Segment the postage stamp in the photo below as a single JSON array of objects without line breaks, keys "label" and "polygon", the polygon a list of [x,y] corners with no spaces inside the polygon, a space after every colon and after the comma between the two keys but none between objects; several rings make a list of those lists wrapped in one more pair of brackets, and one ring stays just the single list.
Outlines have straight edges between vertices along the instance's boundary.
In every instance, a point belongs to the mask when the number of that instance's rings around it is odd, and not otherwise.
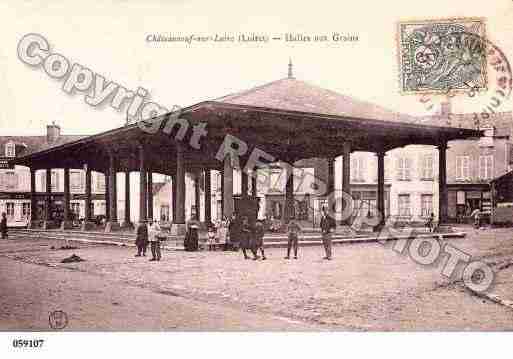
[{"label": "postage stamp", "polygon": [[485,22],[483,18],[462,18],[456,19],[399,22],[398,35],[398,42],[400,91],[405,94],[438,93],[459,90],[465,91],[470,88],[477,89],[486,89],[487,81],[486,50],[483,46],[483,42],[475,39],[485,39]]}]

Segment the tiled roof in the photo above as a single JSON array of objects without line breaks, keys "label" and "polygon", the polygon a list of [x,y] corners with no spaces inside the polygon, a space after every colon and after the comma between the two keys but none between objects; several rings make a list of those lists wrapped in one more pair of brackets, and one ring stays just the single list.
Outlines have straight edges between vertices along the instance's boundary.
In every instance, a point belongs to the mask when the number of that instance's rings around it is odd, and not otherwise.
[{"label": "tiled roof", "polygon": [[363,101],[292,78],[284,78],[244,91],[228,95],[214,100],[214,101],[219,102],[238,105],[242,105],[312,113],[359,118],[401,122],[417,122],[416,118],[412,116],[395,112],[369,102]]},{"label": "tiled roof", "polygon": [[56,141],[49,143],[46,135],[42,136],[0,136],[0,156],[2,156],[4,152],[3,150],[6,143],[10,142],[14,142],[16,146],[16,157],[26,155],[35,152],[58,146],[66,143],[78,140],[88,136],[74,135],[60,135]]},{"label": "tiled roof", "polygon": [[451,114],[449,122],[446,116],[436,115],[419,117],[418,123],[428,125],[449,126],[476,129],[478,125],[480,129],[493,126],[496,129],[495,136],[511,136],[512,134],[513,117],[512,112],[499,112],[497,113],[489,114],[489,118],[483,119],[480,114],[476,123],[476,116],[472,113]]}]

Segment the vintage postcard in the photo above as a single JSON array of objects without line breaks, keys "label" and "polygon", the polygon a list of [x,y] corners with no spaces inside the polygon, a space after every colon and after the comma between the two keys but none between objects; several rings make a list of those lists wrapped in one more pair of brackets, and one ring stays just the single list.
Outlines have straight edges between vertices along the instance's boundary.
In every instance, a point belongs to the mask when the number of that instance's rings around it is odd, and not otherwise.
[{"label": "vintage postcard", "polygon": [[[432,2],[351,2],[216,2],[151,0],[69,1],[5,1],[0,6],[2,25],[0,63],[0,353],[37,353],[41,355],[162,355],[168,344],[173,356],[261,356],[362,354],[376,356],[407,344],[389,341],[377,332],[474,332],[478,344],[481,332],[503,332],[508,336],[513,329],[513,124],[512,106],[513,0]],[[459,356],[503,355],[504,336],[487,336],[494,344],[479,346],[446,343]],[[423,339],[407,342],[416,357]],[[450,334],[440,334],[440,343],[452,339]],[[315,333],[337,332],[337,337]]]}]

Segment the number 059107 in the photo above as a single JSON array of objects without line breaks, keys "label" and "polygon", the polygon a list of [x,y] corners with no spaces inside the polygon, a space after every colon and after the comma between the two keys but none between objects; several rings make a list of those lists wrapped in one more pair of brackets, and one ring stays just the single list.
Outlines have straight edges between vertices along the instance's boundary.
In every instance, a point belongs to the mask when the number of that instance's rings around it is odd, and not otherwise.
[{"label": "number 059107", "polygon": [[44,339],[14,339],[13,342],[13,347],[16,348],[42,348],[44,341]]}]

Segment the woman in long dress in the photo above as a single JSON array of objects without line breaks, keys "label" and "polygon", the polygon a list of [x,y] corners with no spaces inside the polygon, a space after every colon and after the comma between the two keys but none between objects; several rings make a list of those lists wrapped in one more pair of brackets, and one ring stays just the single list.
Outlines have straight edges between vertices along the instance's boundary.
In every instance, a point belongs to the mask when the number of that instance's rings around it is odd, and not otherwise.
[{"label": "woman in long dress", "polygon": [[188,224],[188,229],[186,234],[184,246],[186,251],[197,251],[199,247],[199,222],[195,219],[191,219]]}]

